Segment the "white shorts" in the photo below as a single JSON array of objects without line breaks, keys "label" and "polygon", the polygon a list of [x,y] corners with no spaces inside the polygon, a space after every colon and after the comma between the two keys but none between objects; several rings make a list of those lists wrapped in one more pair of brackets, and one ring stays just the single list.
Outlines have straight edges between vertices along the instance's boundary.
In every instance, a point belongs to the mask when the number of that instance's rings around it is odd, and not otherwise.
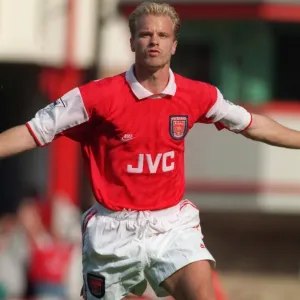
[{"label": "white shorts", "polygon": [[210,260],[214,264],[214,259],[204,245],[200,224],[199,211],[189,200],[182,200],[179,204],[173,207],[156,211],[141,211],[125,210],[117,212],[109,210],[97,203],[84,214],[82,223],[83,235],[83,263],[84,295],[88,299],[120,300],[130,292],[141,296],[145,290],[148,281],[158,296],[168,296],[168,292],[159,285],[166,279],[179,269],[193,262],[201,260]]}]

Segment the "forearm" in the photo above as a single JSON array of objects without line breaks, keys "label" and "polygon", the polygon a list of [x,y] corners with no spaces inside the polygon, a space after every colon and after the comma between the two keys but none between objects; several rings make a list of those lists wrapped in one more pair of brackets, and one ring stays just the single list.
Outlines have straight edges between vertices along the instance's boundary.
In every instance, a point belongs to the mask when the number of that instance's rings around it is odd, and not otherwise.
[{"label": "forearm", "polygon": [[260,141],[270,145],[288,148],[295,149],[300,149],[300,131],[294,130],[286,127],[278,123],[274,120],[268,117],[260,115],[252,114],[252,123],[250,127],[242,133],[244,136],[253,140]]},{"label": "forearm", "polygon": [[34,139],[29,132],[26,126],[25,125],[21,125],[12,128],[0,134],[0,158],[2,158],[14,155],[18,153],[26,151],[34,148],[37,146],[35,141]]}]

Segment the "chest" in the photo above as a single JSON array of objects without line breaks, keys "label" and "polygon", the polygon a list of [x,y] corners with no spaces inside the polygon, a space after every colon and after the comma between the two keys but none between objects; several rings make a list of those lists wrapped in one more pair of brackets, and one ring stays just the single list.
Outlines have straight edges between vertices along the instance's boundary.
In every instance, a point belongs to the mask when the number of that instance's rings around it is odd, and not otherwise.
[{"label": "chest", "polygon": [[168,146],[179,145],[183,142],[185,137],[195,122],[197,117],[197,113],[187,102],[179,98],[175,99],[162,98],[158,99],[135,100],[128,103],[122,103],[112,109],[105,121],[105,127],[106,136],[109,136],[107,143],[113,146],[118,144],[131,142],[131,144],[138,145],[158,144]]}]

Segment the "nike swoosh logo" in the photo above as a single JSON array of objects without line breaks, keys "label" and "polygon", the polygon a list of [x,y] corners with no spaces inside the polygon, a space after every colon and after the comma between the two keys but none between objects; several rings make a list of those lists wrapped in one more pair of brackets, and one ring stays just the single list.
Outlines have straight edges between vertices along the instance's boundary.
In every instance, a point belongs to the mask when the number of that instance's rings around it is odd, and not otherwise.
[{"label": "nike swoosh logo", "polygon": [[134,137],[128,137],[130,138],[122,137],[121,140],[122,142],[126,142],[134,139]]}]

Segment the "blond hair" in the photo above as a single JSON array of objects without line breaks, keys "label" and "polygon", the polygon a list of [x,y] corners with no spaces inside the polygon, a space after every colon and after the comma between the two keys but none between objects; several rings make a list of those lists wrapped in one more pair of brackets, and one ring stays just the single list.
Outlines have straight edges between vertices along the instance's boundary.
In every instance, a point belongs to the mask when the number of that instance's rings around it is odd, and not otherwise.
[{"label": "blond hair", "polygon": [[180,19],[178,14],[174,8],[168,4],[167,3],[149,2],[143,2],[143,3],[136,7],[136,9],[130,14],[129,19],[129,26],[131,34],[131,36],[134,36],[136,32],[136,22],[138,18],[144,15],[148,15],[167,16],[170,18],[173,23],[174,27],[174,31],[175,39],[179,39],[178,38],[180,27]]}]

